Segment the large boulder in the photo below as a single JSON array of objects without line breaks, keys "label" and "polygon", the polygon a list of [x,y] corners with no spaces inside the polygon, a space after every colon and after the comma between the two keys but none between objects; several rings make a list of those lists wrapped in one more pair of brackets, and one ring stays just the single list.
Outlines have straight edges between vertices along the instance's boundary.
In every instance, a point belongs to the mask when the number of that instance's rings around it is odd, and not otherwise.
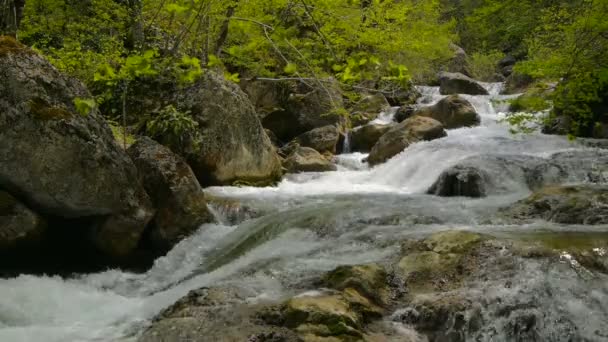
[{"label": "large boulder", "polygon": [[0,188],[5,189],[40,214],[69,219],[89,218],[92,223],[79,228],[92,230],[87,234],[101,252],[113,257],[124,257],[137,246],[143,231],[153,214],[149,198],[138,180],[136,168],[127,155],[116,143],[111,131],[97,110],[91,110],[83,115],[75,108],[74,100],[92,97],[82,84],[63,75],[36,53],[20,45],[10,38],[0,37],[0,77],[3,81],[0,85],[0,140],[4,143],[0,147]]},{"label": "large boulder", "polygon": [[369,152],[382,136],[396,126],[395,124],[390,125],[374,124],[369,124],[364,126],[363,126],[356,129],[351,132],[350,135],[351,150],[355,152]]},{"label": "large boulder", "polygon": [[350,111],[351,123],[353,127],[361,126],[376,119],[381,112],[390,109],[390,104],[384,95],[380,93],[373,93],[375,94],[364,95],[354,106]]},{"label": "large boulder", "polygon": [[601,185],[581,185],[577,186],[547,186],[537,191],[527,198],[504,210],[504,216],[526,221],[539,219],[562,224],[582,224],[587,225],[608,224],[608,187]]},{"label": "large boulder", "polygon": [[46,228],[44,220],[37,214],[32,211],[8,193],[0,190],[0,252],[12,249],[16,247],[20,244],[26,243],[37,242],[42,236]]},{"label": "large boulder", "polygon": [[477,95],[489,95],[488,91],[480,84],[474,80],[467,76],[460,73],[444,73],[439,74],[440,86],[440,93],[443,95],[462,94]]},{"label": "large boulder", "polygon": [[415,104],[421,95],[418,90],[412,82],[405,84],[401,81],[388,79],[383,79],[378,82],[375,87],[387,100],[391,106],[403,106]]},{"label": "large boulder", "polygon": [[141,137],[128,149],[128,153],[136,165],[145,188],[157,210],[150,228],[150,238],[152,243],[161,250],[167,250],[178,242],[198,229],[201,224],[213,222],[213,217],[208,208],[205,196],[200,185],[188,164],[180,157],[175,154],[169,149],[146,137]]},{"label": "large boulder", "polygon": [[466,127],[478,126],[481,122],[481,118],[469,101],[466,100],[456,95],[448,96],[432,106],[422,108],[415,112],[414,115],[428,117],[432,118],[442,123],[446,129],[452,129]]},{"label": "large boulder", "polygon": [[455,44],[451,43],[450,48],[453,52],[453,57],[451,58],[447,67],[448,71],[454,73],[460,73],[470,77],[471,76],[470,69],[468,61],[469,59],[465,50],[461,47]]},{"label": "large boulder", "polygon": [[339,139],[340,139],[340,133],[337,127],[332,125],[328,125],[305,132],[296,138],[296,142],[302,146],[312,148],[321,153],[328,153],[335,154]]},{"label": "large boulder", "polygon": [[296,146],[293,152],[284,160],[283,165],[288,173],[311,172],[318,172],[333,171],[337,170],[337,167],[321,154],[312,148]]},{"label": "large boulder", "polygon": [[341,128],[346,127],[346,117],[341,112],[344,106],[340,86],[334,79],[326,79],[317,83],[307,84],[297,81],[290,81],[280,87],[288,87],[289,95],[285,97],[283,92],[279,92],[280,96],[275,99],[273,108],[279,108],[264,116],[262,122],[264,127],[272,131],[280,141],[287,142],[301,134],[316,128],[331,125]]},{"label": "large boulder", "polygon": [[235,84],[226,80],[222,76],[208,71],[196,84],[176,94],[175,102],[179,104],[179,109],[190,113],[199,126],[201,140],[191,142],[179,152],[189,162],[201,185],[225,185],[237,182],[264,185],[277,181],[281,176],[281,165],[277,152],[263,128],[247,95]]},{"label": "large boulder", "polygon": [[384,134],[374,146],[369,154],[368,161],[370,165],[376,165],[382,163],[396,155],[413,143],[420,141],[427,141],[445,137],[447,134],[442,124],[438,121],[431,118],[416,116],[402,122]]}]

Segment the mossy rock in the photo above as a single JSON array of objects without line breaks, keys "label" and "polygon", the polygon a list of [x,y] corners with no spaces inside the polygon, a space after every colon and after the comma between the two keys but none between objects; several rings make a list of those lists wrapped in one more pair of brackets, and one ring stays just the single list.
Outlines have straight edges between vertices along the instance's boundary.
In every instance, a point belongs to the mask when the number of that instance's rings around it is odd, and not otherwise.
[{"label": "mossy rock", "polygon": [[362,335],[359,330],[362,324],[361,320],[358,314],[354,312],[346,298],[340,294],[327,294],[329,295],[309,296],[303,296],[290,299],[284,306],[283,315],[286,326],[296,330],[299,334],[304,335],[312,334],[325,337],[330,336],[339,337],[343,335],[359,337]]},{"label": "mossy rock", "polygon": [[442,254],[447,253],[463,253],[468,251],[482,241],[482,236],[479,234],[466,231],[451,230],[433,234],[428,238],[424,240],[425,245],[434,252]]},{"label": "mossy rock", "polygon": [[23,54],[23,53],[30,54],[35,54],[35,52],[29,49],[25,46],[17,41],[13,37],[9,36],[0,36],[0,58],[8,55]]},{"label": "mossy rock", "polygon": [[364,296],[370,299],[379,305],[387,305],[389,300],[389,289],[387,283],[388,274],[384,268],[376,263],[371,264],[350,266],[341,266],[330,272],[325,275],[322,280],[322,285],[338,290],[344,290],[348,288],[355,289]]},{"label": "mossy rock", "polygon": [[68,119],[74,115],[64,108],[60,106],[55,106],[51,105],[44,100],[39,98],[35,98],[30,103],[30,111],[33,116],[37,119],[42,120],[57,120]]}]

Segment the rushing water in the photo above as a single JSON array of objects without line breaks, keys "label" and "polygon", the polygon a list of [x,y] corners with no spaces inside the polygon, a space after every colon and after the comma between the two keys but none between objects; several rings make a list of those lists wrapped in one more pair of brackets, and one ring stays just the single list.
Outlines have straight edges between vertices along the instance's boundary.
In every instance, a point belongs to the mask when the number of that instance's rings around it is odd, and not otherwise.
[{"label": "rushing water", "polygon": [[[337,172],[290,175],[274,188],[222,187],[207,189],[212,194],[237,199],[257,210],[261,216],[234,226],[219,224],[203,225],[197,233],[182,242],[144,274],[135,274],[114,270],[67,279],[52,277],[23,275],[16,278],[0,280],[0,341],[45,341],[49,342],[133,340],[155,314],[195,288],[228,284],[238,284],[252,290],[260,298],[282,298],[291,294],[294,288],[320,273],[340,265],[380,261],[395,253],[399,247],[395,244],[400,238],[423,235],[436,230],[466,227],[473,230],[506,235],[517,228],[496,224],[491,218],[496,209],[522,198],[529,193],[525,180],[512,175],[499,181],[509,184],[508,191],[482,199],[440,198],[424,194],[443,171],[459,162],[480,156],[497,155],[520,157],[550,158],[556,152],[600,153],[563,138],[536,133],[522,136],[512,135],[502,122],[501,101],[509,98],[499,95],[501,84],[486,84],[491,96],[465,96],[483,117],[481,127],[450,130],[447,138],[415,144],[384,164],[370,170],[362,160],[367,156],[357,153],[336,156]],[[607,285],[596,289],[585,288],[567,273],[543,269],[532,262],[525,265],[528,277],[513,279],[515,286],[512,292],[502,293],[507,299],[520,294],[536,297],[538,289],[564,292],[563,302],[551,304],[580,318],[583,330],[605,329]],[[528,228],[530,232],[538,229],[564,231],[605,231],[606,227],[566,227],[542,223]],[[429,105],[441,99],[437,87],[419,87],[423,95],[420,104]],[[470,290],[477,295],[486,297],[496,289],[489,283]],[[377,119],[377,123],[389,123],[396,110],[392,108]],[[573,171],[571,182],[584,182],[584,176]],[[588,292],[594,306],[574,294]]]}]

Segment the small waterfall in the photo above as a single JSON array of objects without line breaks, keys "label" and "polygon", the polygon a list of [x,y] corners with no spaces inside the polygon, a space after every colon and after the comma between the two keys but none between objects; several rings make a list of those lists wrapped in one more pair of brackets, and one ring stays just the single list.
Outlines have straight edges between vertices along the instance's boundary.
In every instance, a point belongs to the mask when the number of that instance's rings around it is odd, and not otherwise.
[{"label": "small waterfall", "polygon": [[345,154],[351,153],[351,131],[347,131],[344,135],[344,139],[342,149],[342,153]]},{"label": "small waterfall", "polygon": [[400,107],[393,107],[381,112],[376,119],[370,122],[370,124],[374,124],[387,125],[393,122],[396,114]]}]

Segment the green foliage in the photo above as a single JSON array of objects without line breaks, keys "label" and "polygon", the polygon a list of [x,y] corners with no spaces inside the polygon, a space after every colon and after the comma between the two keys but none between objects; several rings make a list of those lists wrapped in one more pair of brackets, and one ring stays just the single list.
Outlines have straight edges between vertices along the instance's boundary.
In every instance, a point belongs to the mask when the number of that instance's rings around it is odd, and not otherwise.
[{"label": "green foliage", "polygon": [[76,97],[73,101],[77,111],[83,116],[87,115],[98,106],[96,102],[95,99],[89,98],[82,98]]},{"label": "green foliage", "polygon": [[188,112],[184,112],[177,110],[173,105],[168,105],[147,121],[145,128],[147,135],[158,139],[168,146],[177,150],[183,150],[190,143],[196,147],[203,140],[198,130],[198,123],[192,118]]},{"label": "green foliage", "polygon": [[475,52],[470,55],[468,59],[468,64],[469,70],[473,78],[484,81],[493,81],[498,71],[497,68],[498,62],[505,56],[504,53],[496,50],[493,50],[486,53],[479,52]]},{"label": "green foliage", "polygon": [[538,114],[530,112],[518,112],[516,113],[512,113],[506,116],[501,122],[506,122],[511,126],[509,131],[513,134],[527,134],[532,133],[538,130],[543,121],[543,120]]}]

